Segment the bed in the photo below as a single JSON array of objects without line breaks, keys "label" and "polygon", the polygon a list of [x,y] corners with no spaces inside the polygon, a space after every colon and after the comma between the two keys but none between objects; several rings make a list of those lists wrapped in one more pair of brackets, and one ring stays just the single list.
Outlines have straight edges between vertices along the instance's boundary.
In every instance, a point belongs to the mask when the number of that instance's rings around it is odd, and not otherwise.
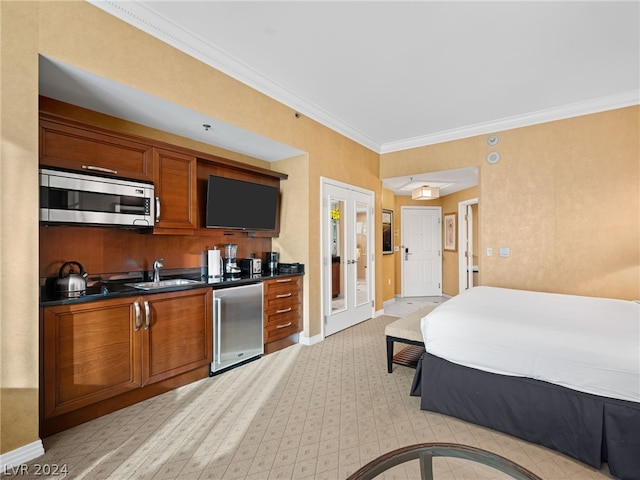
[{"label": "bed", "polygon": [[640,480],[640,304],[630,301],[537,292],[482,286],[467,290],[439,306],[420,321],[426,351],[418,363],[411,394],[420,397],[420,408],[449,415],[503,432],[560,451],[596,468],[607,461],[611,473],[621,479]]}]

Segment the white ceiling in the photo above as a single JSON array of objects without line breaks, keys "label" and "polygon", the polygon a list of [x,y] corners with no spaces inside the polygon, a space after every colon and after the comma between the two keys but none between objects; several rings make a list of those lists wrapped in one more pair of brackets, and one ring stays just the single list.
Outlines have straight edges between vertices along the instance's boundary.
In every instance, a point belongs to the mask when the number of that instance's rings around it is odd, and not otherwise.
[{"label": "white ceiling", "polygon": [[[377,152],[384,153],[640,103],[640,1],[538,1],[534,2],[514,1],[330,1],[192,1],[88,0],[94,5]],[[192,123],[201,127],[201,113]]]}]

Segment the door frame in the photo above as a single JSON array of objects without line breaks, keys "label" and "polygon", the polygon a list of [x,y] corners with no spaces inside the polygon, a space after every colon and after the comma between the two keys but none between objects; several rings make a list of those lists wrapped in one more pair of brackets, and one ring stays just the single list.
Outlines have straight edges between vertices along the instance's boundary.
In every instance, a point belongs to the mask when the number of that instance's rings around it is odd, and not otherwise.
[{"label": "door frame", "polygon": [[321,303],[321,335],[322,339],[326,338],[325,332],[327,316],[332,312],[326,312],[326,295],[331,296],[331,261],[330,257],[331,247],[328,240],[330,236],[328,230],[329,206],[326,200],[325,189],[325,185],[331,185],[355,191],[367,195],[371,196],[371,206],[372,210],[371,217],[371,232],[369,240],[370,268],[369,276],[370,276],[369,284],[371,299],[373,303],[371,307],[371,319],[375,316],[376,281],[375,270],[375,261],[378,243],[375,235],[376,229],[376,215],[375,192],[370,190],[359,187],[329,178],[320,176],[320,202],[321,210],[319,222],[321,235],[320,255]]},{"label": "door frame", "polygon": [[[459,294],[466,290],[467,263],[465,255],[467,248],[466,242],[467,236],[467,223],[465,219],[467,206],[472,205],[476,205],[479,203],[478,197],[458,202],[458,256]],[[473,249],[477,248],[477,246],[473,244]]]},{"label": "door frame", "polygon": [[[439,222],[440,228],[439,235],[441,240],[442,238],[442,206],[437,205],[431,206],[403,205],[400,210],[400,232],[401,236],[400,241],[401,245],[399,250],[402,256],[404,253],[403,251],[405,247],[403,235],[404,231],[404,209],[416,209],[435,210],[439,212]],[[443,286],[443,269],[442,264],[443,258],[442,241],[441,241],[439,252],[440,262],[439,296],[442,296]],[[404,259],[400,256],[400,261],[401,269],[400,273],[401,285],[401,298],[413,298],[405,296],[404,268]]]}]

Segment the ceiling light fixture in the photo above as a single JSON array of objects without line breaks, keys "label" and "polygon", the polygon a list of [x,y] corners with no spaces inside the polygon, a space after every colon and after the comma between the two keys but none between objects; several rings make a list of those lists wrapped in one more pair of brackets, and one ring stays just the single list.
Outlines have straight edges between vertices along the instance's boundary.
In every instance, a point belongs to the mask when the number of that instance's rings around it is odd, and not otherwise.
[{"label": "ceiling light fixture", "polygon": [[440,188],[436,187],[423,186],[412,190],[412,200],[429,200],[439,198],[440,194]]}]

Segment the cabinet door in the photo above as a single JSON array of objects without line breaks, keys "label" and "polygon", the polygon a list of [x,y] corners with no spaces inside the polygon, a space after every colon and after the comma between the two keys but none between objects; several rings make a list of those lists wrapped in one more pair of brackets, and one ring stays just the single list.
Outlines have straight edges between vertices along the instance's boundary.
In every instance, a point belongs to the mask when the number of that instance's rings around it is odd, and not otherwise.
[{"label": "cabinet door", "polygon": [[[196,229],[196,194],[197,168],[196,157],[176,152],[155,148],[154,153],[154,177],[155,193],[157,198],[156,209],[156,229]],[[171,233],[159,230],[155,233]]]},{"label": "cabinet door", "polygon": [[136,319],[133,299],[116,299],[89,303],[44,308],[42,318],[43,372],[41,380],[43,391],[43,417],[47,419],[141,387],[141,336],[136,330]]},{"label": "cabinet door", "polygon": [[156,382],[211,363],[212,359],[212,288],[199,289],[161,294],[149,295],[142,298],[142,307],[144,312],[143,333],[143,385]]},{"label": "cabinet door", "polygon": [[42,119],[40,123],[40,163],[44,165],[81,171],[85,173],[97,173],[143,180],[152,180],[153,169],[152,146],[129,140],[101,130],[49,121]]}]

